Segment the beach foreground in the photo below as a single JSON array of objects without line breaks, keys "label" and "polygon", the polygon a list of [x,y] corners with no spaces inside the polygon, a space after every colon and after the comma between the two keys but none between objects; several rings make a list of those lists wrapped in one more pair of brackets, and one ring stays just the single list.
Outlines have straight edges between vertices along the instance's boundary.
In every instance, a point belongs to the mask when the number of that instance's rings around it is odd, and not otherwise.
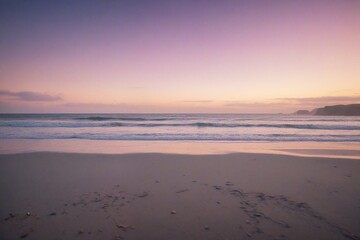
[{"label": "beach foreground", "polygon": [[113,155],[101,154],[45,153],[33,153],[0,155],[0,239],[204,239],[360,239],[360,161],[348,159],[303,157],[282,155],[241,153],[221,155],[187,155],[150,153]]}]

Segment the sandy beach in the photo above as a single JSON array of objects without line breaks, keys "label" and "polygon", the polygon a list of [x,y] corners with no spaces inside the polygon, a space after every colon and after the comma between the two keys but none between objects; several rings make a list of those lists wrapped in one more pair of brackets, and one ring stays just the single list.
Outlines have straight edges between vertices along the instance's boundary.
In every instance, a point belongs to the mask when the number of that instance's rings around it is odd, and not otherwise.
[{"label": "sandy beach", "polygon": [[0,155],[0,239],[179,239],[360,239],[360,161],[348,159],[304,157],[282,155],[241,153],[221,155],[189,155],[146,153],[142,154],[85,154],[40,152],[34,153]]}]

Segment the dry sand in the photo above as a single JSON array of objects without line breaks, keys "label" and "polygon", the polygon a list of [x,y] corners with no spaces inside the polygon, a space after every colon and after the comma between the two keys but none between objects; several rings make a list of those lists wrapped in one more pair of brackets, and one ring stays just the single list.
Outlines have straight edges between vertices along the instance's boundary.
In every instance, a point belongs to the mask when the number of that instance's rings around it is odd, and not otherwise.
[{"label": "dry sand", "polygon": [[0,155],[0,239],[144,239],[280,239],[360,239],[360,161],[348,159],[301,157],[281,155],[243,153],[222,155],[184,155],[151,153],[114,155],[50,153],[28,153],[22,154]]}]

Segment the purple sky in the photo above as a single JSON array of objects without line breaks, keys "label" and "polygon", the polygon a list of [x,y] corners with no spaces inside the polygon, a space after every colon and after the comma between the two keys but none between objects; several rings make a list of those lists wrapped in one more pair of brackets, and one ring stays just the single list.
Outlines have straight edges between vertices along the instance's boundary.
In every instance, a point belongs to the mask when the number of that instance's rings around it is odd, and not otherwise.
[{"label": "purple sky", "polygon": [[291,112],[302,108],[309,109],[331,104],[342,104],[360,102],[360,1],[353,0],[323,1],[224,1],[123,1],[24,1],[0,1],[0,112],[227,112],[262,113]]}]

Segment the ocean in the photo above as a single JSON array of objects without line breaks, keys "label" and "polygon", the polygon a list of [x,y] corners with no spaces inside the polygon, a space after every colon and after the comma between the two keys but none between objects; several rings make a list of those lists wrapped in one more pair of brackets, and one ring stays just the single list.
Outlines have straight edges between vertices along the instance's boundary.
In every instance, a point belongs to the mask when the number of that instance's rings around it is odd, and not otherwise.
[{"label": "ocean", "polygon": [[214,142],[218,141],[241,142],[341,142],[360,142],[360,117],[324,116],[308,116],[277,114],[0,114],[0,140],[15,139],[75,139],[98,140],[157,141],[209,141]]}]

